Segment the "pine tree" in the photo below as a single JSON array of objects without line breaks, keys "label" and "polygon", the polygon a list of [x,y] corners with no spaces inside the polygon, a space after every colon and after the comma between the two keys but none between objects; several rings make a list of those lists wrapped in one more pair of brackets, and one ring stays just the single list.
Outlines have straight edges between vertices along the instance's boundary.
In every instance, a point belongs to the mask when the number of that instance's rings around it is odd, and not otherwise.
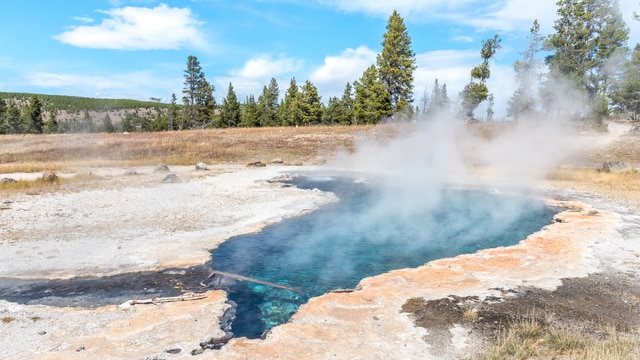
[{"label": "pine tree", "polygon": [[622,113],[627,114],[631,120],[640,120],[640,44],[637,44],[635,47],[630,59],[621,67],[621,72],[618,80],[615,84],[611,93],[611,99],[614,109],[617,113]]},{"label": "pine tree", "polygon": [[260,122],[260,108],[253,95],[249,95],[246,99],[244,106],[242,108],[242,115],[240,125],[242,127],[254,127],[259,126]]},{"label": "pine tree", "polygon": [[300,98],[301,110],[301,125],[311,125],[320,124],[322,117],[322,111],[321,98],[318,93],[317,87],[308,80],[307,80],[301,88]]},{"label": "pine tree", "polygon": [[30,98],[27,106],[25,109],[25,116],[23,124],[24,130],[25,133],[40,134],[43,132],[44,125],[42,104],[36,94],[32,94]]},{"label": "pine tree", "polygon": [[617,0],[559,0],[557,13],[559,17],[554,24],[555,33],[548,38],[546,44],[546,49],[554,52],[545,59],[550,68],[550,74],[554,76],[561,76],[574,82],[578,88],[583,90],[588,100],[594,99],[598,93],[602,94],[607,91],[609,79],[607,73],[604,68],[608,60],[623,51],[627,51],[626,44],[629,32],[620,12]]},{"label": "pine tree", "polygon": [[171,131],[176,129],[178,122],[179,110],[178,112],[177,99],[175,93],[172,93],[170,106],[167,115],[167,130]]},{"label": "pine tree", "polygon": [[354,107],[353,88],[351,84],[347,83],[343,92],[343,94],[339,102],[340,108],[337,119],[336,119],[339,124],[344,125],[349,125],[353,123],[354,111]]},{"label": "pine tree", "polygon": [[183,98],[185,119],[188,124],[181,123],[179,129],[182,130],[185,125],[191,128],[202,128],[208,126],[212,118],[215,105],[215,100],[213,97],[214,87],[206,79],[197,57],[190,55],[187,61],[187,68],[184,72],[184,79]]},{"label": "pine tree", "polygon": [[302,116],[301,109],[299,88],[294,76],[290,81],[290,85],[285,94],[285,97],[280,107],[279,122],[281,126],[285,126],[300,125],[302,121]]},{"label": "pine tree", "polygon": [[20,109],[14,101],[10,101],[7,108],[6,118],[5,119],[7,134],[19,134],[23,132],[23,129]]},{"label": "pine tree", "polygon": [[44,125],[44,129],[43,132],[49,134],[51,134],[58,133],[59,129],[59,125],[57,120],[56,117],[56,109],[52,107],[51,107],[48,114],[48,118]]},{"label": "pine tree", "polygon": [[515,62],[513,66],[515,72],[516,82],[518,87],[510,99],[507,108],[507,115],[516,119],[524,115],[531,115],[535,113],[537,108],[536,89],[536,85],[539,75],[541,61],[537,58],[538,54],[542,49],[544,39],[540,34],[540,26],[536,19],[530,29],[529,40],[529,44],[527,50],[521,53],[522,59]]},{"label": "pine tree", "polygon": [[411,40],[403,20],[395,9],[388,21],[386,28],[387,32],[383,36],[382,48],[382,53],[377,56],[377,64],[380,78],[386,89],[390,97],[390,101],[393,113],[398,113],[408,110],[413,101],[413,73],[416,68],[416,64],[415,55],[411,46]]},{"label": "pine tree", "polygon": [[264,85],[262,94],[258,97],[258,103],[260,107],[261,113],[260,122],[260,126],[273,126],[277,125],[277,115],[278,107],[279,89],[278,84],[275,78],[271,78],[270,82],[268,87]]},{"label": "pine tree", "polygon": [[393,113],[391,103],[391,98],[385,86],[379,78],[377,69],[373,64],[364,72],[360,80],[354,83],[355,92],[354,111],[355,124],[377,124],[384,116],[389,116]]},{"label": "pine tree", "polygon": [[101,131],[102,132],[111,133],[115,132],[115,128],[113,124],[112,120],[108,113],[107,113],[102,120]]},{"label": "pine tree", "polygon": [[471,71],[471,82],[465,86],[461,93],[462,107],[466,121],[473,121],[473,113],[478,106],[490,96],[486,82],[490,77],[489,60],[494,56],[496,52],[501,46],[500,44],[501,40],[496,33],[494,37],[482,41],[482,47],[480,52],[483,62],[479,65],[474,67]]},{"label": "pine tree", "polygon": [[0,134],[7,134],[8,132],[7,125],[6,121],[8,112],[8,108],[4,99],[0,98]]},{"label": "pine tree", "polygon": [[237,99],[235,92],[231,83],[229,83],[228,91],[227,96],[223,99],[223,103],[221,109],[219,127],[236,127],[240,124],[241,112],[240,104]]}]

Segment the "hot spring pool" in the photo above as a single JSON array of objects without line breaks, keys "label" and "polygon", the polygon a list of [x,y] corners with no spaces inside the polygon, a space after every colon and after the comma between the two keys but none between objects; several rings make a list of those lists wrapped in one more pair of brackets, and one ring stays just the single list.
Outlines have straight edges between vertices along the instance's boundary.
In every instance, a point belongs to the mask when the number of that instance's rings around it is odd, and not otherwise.
[{"label": "hot spring pool", "polygon": [[257,338],[273,327],[288,321],[301,304],[332,289],[354,288],[361,279],[396,269],[420,266],[431,260],[475,252],[480,249],[512,245],[551,222],[557,209],[545,206],[544,202],[527,197],[494,194],[478,190],[442,189],[435,191],[412,191],[408,193],[401,187],[382,187],[372,184],[354,182],[351,178],[329,177],[300,177],[291,182],[302,189],[317,189],[336,193],[340,201],[309,214],[287,220],[264,229],[259,233],[231,238],[212,251],[212,263],[203,266],[123,275],[104,278],[85,278],[61,281],[0,279],[0,299],[26,304],[93,307],[122,303],[127,300],[180,295],[184,289],[202,290],[201,283],[213,269],[245,276],[300,289],[303,293],[227,278],[210,280],[211,285],[220,285],[229,292],[229,299],[237,303],[236,316],[231,326],[235,337]]},{"label": "hot spring pool", "polygon": [[231,326],[236,337],[257,338],[271,328],[288,321],[298,308],[310,298],[334,289],[354,288],[361,279],[396,269],[420,266],[431,260],[475,252],[481,249],[515,244],[551,222],[556,211],[540,201],[525,197],[492,194],[485,191],[444,189],[435,194],[429,194],[426,206],[405,205],[402,201],[406,194],[394,194],[393,189],[382,191],[376,186],[364,183],[357,183],[348,178],[316,177],[301,177],[291,182],[299,188],[334,192],[341,201],[325,207],[311,214],[291,219],[264,229],[259,233],[232,238],[219,246],[212,254],[212,268],[216,270],[238,274],[300,289],[305,294],[244,281],[229,282],[229,298],[237,304],[236,318]]}]

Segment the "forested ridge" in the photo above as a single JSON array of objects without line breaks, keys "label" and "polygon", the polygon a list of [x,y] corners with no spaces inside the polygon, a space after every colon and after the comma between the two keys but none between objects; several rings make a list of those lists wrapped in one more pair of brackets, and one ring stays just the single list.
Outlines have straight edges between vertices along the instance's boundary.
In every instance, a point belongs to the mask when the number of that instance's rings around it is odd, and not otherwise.
[{"label": "forested ridge", "polygon": [[[494,120],[493,95],[486,82],[491,76],[490,62],[501,48],[501,38],[497,35],[481,41],[480,64],[470,69],[470,81],[459,93],[450,98],[446,84],[435,79],[431,93],[425,88],[423,96],[414,104],[414,74],[416,62],[409,33],[400,14],[395,10],[389,18],[376,62],[365,70],[360,78],[346,84],[342,96],[323,100],[315,85],[309,80],[299,82],[293,77],[285,91],[273,77],[259,95],[238,99],[231,82],[220,102],[216,101],[214,86],[208,81],[197,57],[193,55],[188,56],[181,98],[172,93],[169,102],[153,98],[148,101],[106,99],[23,93],[0,92],[0,134],[30,133],[166,131],[209,128],[375,124],[384,119],[396,121],[426,121],[440,116],[469,122]],[[632,50],[628,47],[629,29],[620,12],[617,0],[558,0],[554,33],[542,36],[537,19],[531,26],[528,46],[513,65],[517,89],[510,98],[504,120],[516,120],[550,118],[561,115],[601,128],[605,119],[613,117],[635,120],[640,119],[640,44]]]}]

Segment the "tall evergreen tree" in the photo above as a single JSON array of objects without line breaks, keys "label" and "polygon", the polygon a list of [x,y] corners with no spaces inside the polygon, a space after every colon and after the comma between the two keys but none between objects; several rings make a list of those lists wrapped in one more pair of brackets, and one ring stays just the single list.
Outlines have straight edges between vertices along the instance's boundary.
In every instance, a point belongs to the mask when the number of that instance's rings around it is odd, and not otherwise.
[{"label": "tall evergreen tree", "polygon": [[260,122],[260,108],[253,95],[248,95],[242,109],[240,127],[254,127],[259,126]]},{"label": "tall evergreen tree", "polygon": [[620,113],[628,114],[631,120],[640,120],[640,44],[637,44],[635,47],[630,59],[621,68],[620,79],[616,82],[611,93],[611,99],[615,112]]},{"label": "tall evergreen tree", "polygon": [[59,131],[59,125],[56,116],[56,109],[52,107],[51,107],[48,114],[48,118],[46,122],[45,123],[43,132],[48,134],[52,134],[60,132]]},{"label": "tall evergreen tree", "polygon": [[626,45],[628,38],[629,30],[626,26],[619,9],[617,0],[559,0],[557,13],[559,17],[554,24],[555,33],[548,37],[546,44],[546,49],[554,53],[545,59],[550,68],[550,74],[554,77],[560,76],[574,81],[578,88],[583,90],[588,100],[594,100],[597,94],[602,94],[607,91],[608,83],[608,75],[605,69],[606,62],[621,51],[627,51]]},{"label": "tall evergreen tree", "polygon": [[482,41],[482,47],[480,52],[483,62],[479,65],[474,67],[471,71],[471,82],[465,86],[461,93],[462,107],[466,121],[473,120],[473,113],[478,106],[490,96],[486,82],[490,77],[489,61],[500,47],[501,40],[497,34],[493,37]]},{"label": "tall evergreen tree", "polygon": [[433,117],[438,116],[443,113],[447,111],[449,106],[449,101],[447,92],[446,85],[440,86],[438,78],[436,78],[434,82],[434,86],[431,95],[431,100],[426,111],[426,112],[429,117]]},{"label": "tall evergreen tree", "polygon": [[23,132],[23,129],[21,115],[21,111],[17,104],[13,101],[9,101],[7,108],[7,111],[5,121],[5,127],[8,134],[19,134]]},{"label": "tall evergreen tree", "polygon": [[290,80],[290,85],[285,94],[285,97],[280,107],[279,122],[281,126],[301,125],[302,119],[299,88],[296,81],[295,77]]},{"label": "tall evergreen tree", "polygon": [[262,94],[258,97],[258,102],[261,111],[260,126],[273,126],[277,125],[278,97],[279,99],[279,89],[277,81],[275,78],[271,78],[270,82],[268,87],[264,85]]},{"label": "tall evergreen tree", "polygon": [[8,112],[8,108],[4,99],[0,98],[0,134],[7,134],[8,132],[6,120]]},{"label": "tall evergreen tree", "polygon": [[382,53],[377,56],[377,64],[380,78],[386,89],[390,97],[390,101],[393,113],[407,111],[413,102],[413,73],[416,68],[416,64],[415,55],[411,46],[411,40],[403,20],[401,16],[394,10],[388,21],[386,28],[387,32],[383,36],[382,48]]},{"label": "tall evergreen tree", "polygon": [[30,98],[27,106],[25,109],[25,116],[23,124],[24,128],[24,132],[28,133],[39,134],[43,132],[44,125],[43,114],[43,109],[42,104],[36,94],[32,94]]},{"label": "tall evergreen tree", "polygon": [[540,34],[540,26],[536,19],[530,29],[529,38],[529,44],[527,50],[521,53],[522,59],[516,61],[513,65],[515,73],[517,88],[509,101],[507,111],[507,115],[516,119],[524,115],[531,115],[535,113],[537,108],[536,87],[539,76],[541,62],[538,58],[538,54],[542,49],[544,39]]},{"label": "tall evergreen tree", "polygon": [[238,102],[236,94],[231,83],[229,83],[228,91],[227,96],[223,99],[223,103],[221,108],[220,121],[220,127],[236,127],[239,125],[241,116],[241,110],[240,103]]},{"label": "tall evergreen tree", "polygon": [[393,112],[391,104],[391,98],[385,86],[379,78],[377,68],[373,65],[364,71],[360,80],[354,83],[355,92],[354,107],[354,112],[355,124],[377,124],[383,117],[392,115]]},{"label": "tall evergreen tree", "polygon": [[108,113],[105,115],[102,120],[102,124],[100,130],[102,132],[111,133],[115,132],[115,127],[111,118]]},{"label": "tall evergreen tree", "polygon": [[307,80],[301,88],[300,98],[301,110],[301,125],[313,125],[321,123],[322,113],[322,109],[321,98],[318,93],[317,87],[308,80]]},{"label": "tall evergreen tree", "polygon": [[213,97],[214,87],[207,81],[204,73],[196,56],[190,55],[187,60],[187,68],[184,72],[184,78],[183,99],[186,124],[181,123],[180,131],[185,125],[190,128],[201,128],[207,126],[211,120],[213,113],[213,109],[215,106],[215,101]]},{"label": "tall evergreen tree", "polygon": [[354,115],[354,106],[353,89],[352,85],[348,82],[345,86],[342,97],[341,97],[339,102],[340,108],[337,119],[336,119],[339,124],[344,125],[348,125],[352,124]]},{"label": "tall evergreen tree", "polygon": [[178,125],[178,119],[179,113],[177,103],[177,98],[175,94],[176,93],[172,93],[170,105],[167,115],[167,130],[169,131],[176,130],[176,126]]}]

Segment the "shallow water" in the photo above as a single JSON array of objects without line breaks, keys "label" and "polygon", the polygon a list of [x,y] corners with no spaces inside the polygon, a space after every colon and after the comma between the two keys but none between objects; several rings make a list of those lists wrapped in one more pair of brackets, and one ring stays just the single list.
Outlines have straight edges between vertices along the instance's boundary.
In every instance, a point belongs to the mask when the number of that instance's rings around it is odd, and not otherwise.
[{"label": "shallow water", "polygon": [[271,328],[285,322],[311,297],[320,295],[332,289],[354,288],[361,279],[395,269],[420,266],[431,260],[475,252],[484,248],[512,245],[551,222],[554,211],[543,203],[526,197],[495,195],[484,191],[443,189],[411,204],[401,202],[405,195],[392,189],[383,191],[377,186],[355,182],[349,178],[305,177],[293,181],[297,187],[308,189],[314,188],[335,193],[342,201],[312,213],[271,226],[259,233],[231,238],[212,252],[212,267],[216,270],[234,273],[301,289],[303,294],[255,283],[225,279],[230,299],[237,303],[237,317],[232,325],[235,336],[257,338]]}]

